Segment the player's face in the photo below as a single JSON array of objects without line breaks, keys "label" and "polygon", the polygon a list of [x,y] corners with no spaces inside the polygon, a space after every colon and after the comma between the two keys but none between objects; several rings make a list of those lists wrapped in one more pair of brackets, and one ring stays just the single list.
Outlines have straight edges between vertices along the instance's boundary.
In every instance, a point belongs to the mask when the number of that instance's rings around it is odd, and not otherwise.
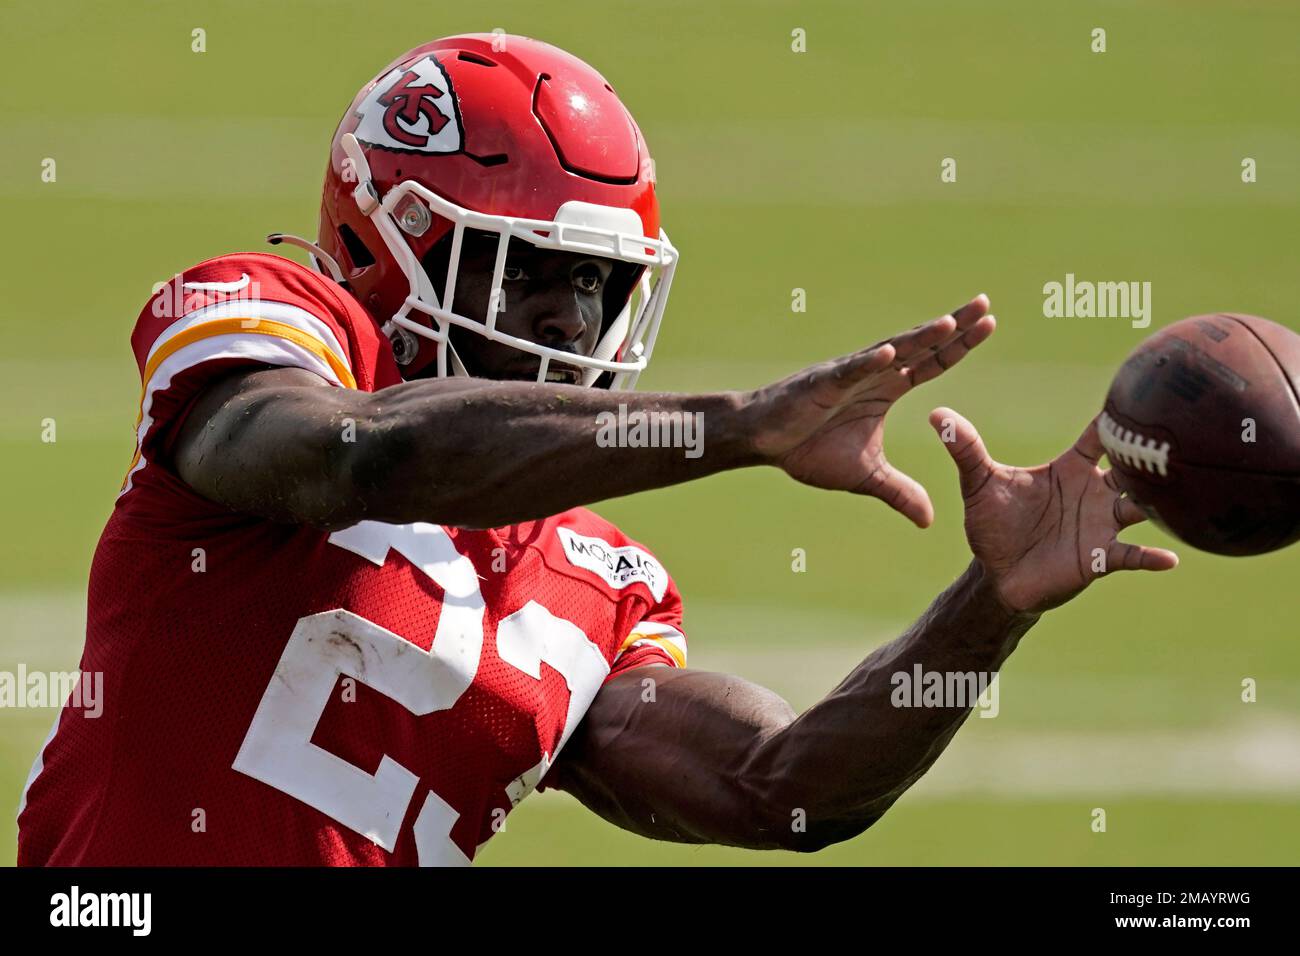
[{"label": "player's face", "polygon": [[[605,284],[610,278],[613,263],[602,258],[538,248],[519,240],[512,240],[504,269],[502,307],[497,316],[496,327],[506,334],[582,356],[591,356],[598,343],[602,326]],[[501,342],[494,342],[468,329],[453,326],[449,340],[468,372],[478,378],[534,380],[541,360]],[[454,297],[454,311],[478,319],[486,315],[498,242],[496,235],[466,234]],[[548,367],[548,380],[576,385],[580,380],[580,370],[553,360]]]}]

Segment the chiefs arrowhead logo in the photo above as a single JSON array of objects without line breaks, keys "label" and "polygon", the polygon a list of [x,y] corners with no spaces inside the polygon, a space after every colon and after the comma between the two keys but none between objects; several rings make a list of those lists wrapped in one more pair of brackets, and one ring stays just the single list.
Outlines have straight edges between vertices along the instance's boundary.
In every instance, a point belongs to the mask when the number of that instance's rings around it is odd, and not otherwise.
[{"label": "chiefs arrowhead logo", "polygon": [[395,69],[380,79],[367,94],[356,111],[359,121],[355,134],[360,141],[370,146],[398,151],[428,153],[453,153],[462,149],[462,131],[458,108],[449,78],[434,56],[427,55],[413,63]]}]

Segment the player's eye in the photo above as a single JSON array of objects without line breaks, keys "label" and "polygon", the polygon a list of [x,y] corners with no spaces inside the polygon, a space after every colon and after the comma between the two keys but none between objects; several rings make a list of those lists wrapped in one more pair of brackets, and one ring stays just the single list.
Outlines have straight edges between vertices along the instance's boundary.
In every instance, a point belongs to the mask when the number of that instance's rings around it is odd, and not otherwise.
[{"label": "player's eye", "polygon": [[503,279],[510,282],[521,281],[528,277],[522,267],[507,264],[504,268],[503,273]]},{"label": "player's eye", "polygon": [[576,272],[573,277],[574,287],[585,294],[593,295],[600,291],[602,283],[602,277],[597,269],[591,267]]}]

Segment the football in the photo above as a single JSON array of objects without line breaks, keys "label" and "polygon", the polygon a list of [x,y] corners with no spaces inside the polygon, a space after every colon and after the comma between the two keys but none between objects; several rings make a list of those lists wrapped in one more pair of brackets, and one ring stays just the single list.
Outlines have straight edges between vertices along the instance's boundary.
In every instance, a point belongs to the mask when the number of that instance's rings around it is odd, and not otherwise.
[{"label": "football", "polygon": [[1275,322],[1252,315],[1221,313],[1188,317],[1150,336],[1128,357],[1111,384],[1099,422],[1100,437],[1123,490],[1140,505],[1152,521],[1195,548],[1222,555],[1256,555],[1281,548],[1300,539],[1300,336]]}]

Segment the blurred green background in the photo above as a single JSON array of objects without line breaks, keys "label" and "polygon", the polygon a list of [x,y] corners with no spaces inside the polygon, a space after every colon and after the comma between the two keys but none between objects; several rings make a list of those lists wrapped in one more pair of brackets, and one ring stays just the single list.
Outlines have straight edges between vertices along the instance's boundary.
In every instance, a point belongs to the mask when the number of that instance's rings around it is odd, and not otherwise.
[{"label": "blurred green background", "polygon": [[[0,428],[4,469],[0,669],[75,669],[80,654],[88,563],[130,457],[138,385],[127,336],[153,285],[203,257],[261,246],[272,229],[313,235],[329,134],[356,89],[399,51],[435,36],[496,27],[549,40],[594,63],[634,111],[655,155],[665,227],[684,255],[647,389],[704,390],[755,386],[811,361],[857,348],[987,291],[1001,322],[997,336],[963,367],[906,399],[890,417],[890,458],[929,487],[939,519],[922,533],[877,503],[805,489],[770,471],[735,473],[598,507],[658,553],[684,590],[693,667],[731,670],[772,686],[801,708],[820,698],[873,647],[897,634],[967,563],[952,465],[924,420],[931,406],[948,403],[973,419],[999,459],[1032,464],[1057,454],[1097,410],[1115,366],[1145,334],[1122,319],[1044,319],[1042,284],[1065,277],[1153,282],[1154,329],[1191,313],[1228,309],[1263,314],[1298,329],[1297,212],[1300,208],[1300,5],[1271,2],[877,2],[597,3],[93,2],[6,0],[0,78],[0,188],[4,203]],[[1002,672],[1000,716],[970,721],[930,775],[868,834],[811,857],[658,844],[620,832],[559,793],[530,798],[479,858],[483,863],[1276,864],[1300,862],[1300,660],[1296,639],[1298,551],[1236,561],[1183,550],[1172,575],[1111,578],[1043,620]],[[17,796],[54,711],[0,709],[0,862],[13,862]],[[1258,703],[1240,702],[1243,678],[1258,680]],[[957,159],[957,183],[939,182],[944,157]],[[1258,183],[1241,182],[1242,158],[1258,161]],[[1169,544],[1155,528],[1137,528],[1132,540]],[[1107,53],[1090,52],[1093,28],[1107,30]],[[57,183],[40,181],[43,158],[57,160]],[[807,313],[790,311],[793,288],[807,290]],[[191,53],[192,29],[206,29],[207,52]],[[792,549],[806,549],[807,573],[791,572]],[[1095,807],[1107,810],[1107,833],[1089,829]],[[57,420],[57,442],[40,441],[44,418]],[[793,29],[806,30],[807,53],[791,52]]]}]

